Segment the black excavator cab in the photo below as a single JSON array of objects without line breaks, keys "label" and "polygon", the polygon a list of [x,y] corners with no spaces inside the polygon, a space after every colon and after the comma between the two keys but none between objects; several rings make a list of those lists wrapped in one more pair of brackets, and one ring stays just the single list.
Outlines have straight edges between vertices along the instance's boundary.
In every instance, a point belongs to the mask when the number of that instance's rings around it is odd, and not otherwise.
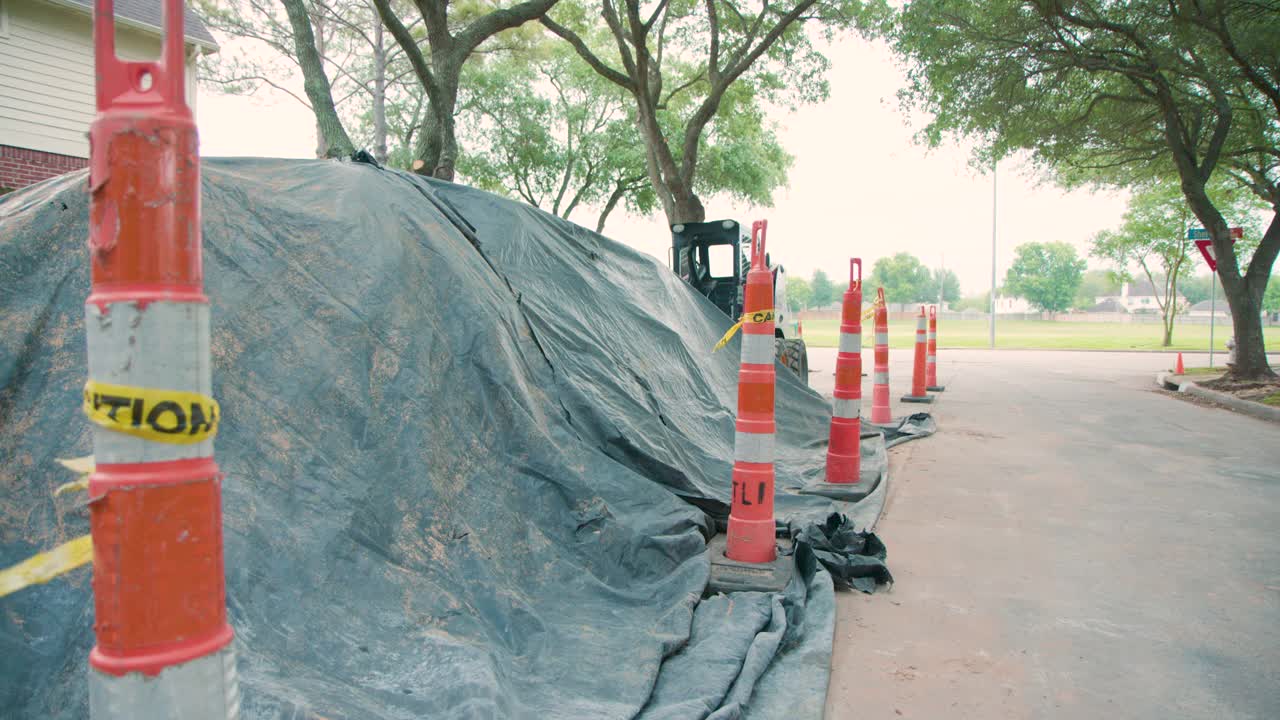
[{"label": "black excavator cab", "polygon": [[728,316],[735,319],[742,314],[742,285],[745,279],[746,264],[742,245],[745,238],[738,222],[731,220],[709,222],[676,224],[672,226],[672,246],[670,258],[672,270],[682,279],[708,298]]},{"label": "black excavator cab", "polygon": [[[744,233],[739,223],[731,220],[671,225],[672,241],[669,259],[673,272],[707,298],[729,317],[736,320],[742,315],[744,283],[749,266],[750,236]],[[788,327],[785,297],[785,275],[782,266],[772,264],[767,254],[764,262],[774,275],[775,335],[778,361],[790,369],[807,384],[808,380],[807,349],[802,338],[786,338],[783,327]]]}]

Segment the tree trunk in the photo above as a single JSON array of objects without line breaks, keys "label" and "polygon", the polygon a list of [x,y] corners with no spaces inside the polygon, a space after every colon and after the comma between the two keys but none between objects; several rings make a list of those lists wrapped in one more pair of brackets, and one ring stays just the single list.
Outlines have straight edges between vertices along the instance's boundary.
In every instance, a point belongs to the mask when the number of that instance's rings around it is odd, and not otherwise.
[{"label": "tree trunk", "polygon": [[[1232,377],[1243,380],[1276,377],[1267,360],[1261,315],[1261,302],[1271,267],[1280,248],[1280,213],[1276,214],[1252,256],[1248,272],[1241,275],[1234,260],[1227,264],[1219,263],[1219,280],[1231,311],[1236,347],[1236,361],[1230,372]],[[1220,228],[1214,228],[1211,233],[1221,233],[1221,238],[1215,237],[1215,249],[1220,258],[1229,241],[1227,225],[1223,222]],[[1218,242],[1225,238],[1227,242]]]},{"label": "tree trunk", "polygon": [[304,88],[316,119],[320,144],[323,149],[323,157],[347,157],[354,153],[354,147],[336,112],[329,81],[325,73],[322,58],[317,49],[310,18],[302,0],[280,0],[286,10],[293,33],[296,55],[304,77]]},{"label": "tree trunk", "polygon": [[1240,379],[1250,379],[1275,376],[1266,359],[1260,312],[1260,302],[1251,297],[1252,293],[1245,293],[1233,299],[1233,293],[1224,289],[1231,309],[1235,343],[1236,361],[1231,368],[1231,376]]},{"label": "tree trunk", "polygon": [[669,218],[671,224],[684,223],[704,222],[706,218],[705,209],[697,195],[691,190],[680,187],[678,191],[673,191],[673,202],[675,210],[674,217]]},{"label": "tree trunk", "polygon": [[1261,323],[1260,308],[1262,296],[1271,267],[1280,251],[1280,211],[1274,216],[1251,260],[1249,269],[1241,274],[1227,222],[1205,192],[1204,181],[1181,166],[1190,164],[1185,161],[1179,163],[1183,191],[1193,212],[1209,232],[1217,262],[1217,275],[1232,315],[1237,358],[1229,373],[1233,379],[1244,380],[1276,377],[1267,361]]},{"label": "tree trunk", "polygon": [[624,183],[619,181],[612,192],[599,216],[595,230],[598,233],[602,234],[608,217],[618,204],[625,194],[627,189]]},{"label": "tree trunk", "polygon": [[384,42],[384,28],[375,8],[372,15],[374,48],[373,52],[374,74],[374,84],[372,102],[373,124],[373,153],[378,162],[385,164],[388,156],[387,140],[386,101],[386,67],[387,49]]},{"label": "tree trunk", "polygon": [[416,152],[416,159],[411,166],[414,172],[450,181],[454,180],[458,152],[456,136],[455,112],[461,71],[461,63],[454,64],[442,59],[433,62],[434,84],[428,91],[428,109],[424,119]]}]

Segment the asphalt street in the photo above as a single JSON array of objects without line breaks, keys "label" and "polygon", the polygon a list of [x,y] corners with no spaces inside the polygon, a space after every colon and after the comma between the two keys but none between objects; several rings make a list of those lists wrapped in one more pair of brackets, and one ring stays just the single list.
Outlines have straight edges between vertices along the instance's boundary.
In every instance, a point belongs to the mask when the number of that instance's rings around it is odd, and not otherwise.
[{"label": "asphalt street", "polygon": [[[1280,425],[1181,400],[1155,388],[1153,375],[1173,365],[1173,354],[947,350],[940,352],[939,379],[947,388],[930,408],[938,420],[939,434],[891,450],[891,494],[879,526],[897,582],[887,593],[840,593],[828,718],[1054,718],[1272,720],[1280,715]],[[829,395],[835,351],[813,350],[811,385]],[[891,365],[895,415],[910,378],[910,354],[898,351]],[[871,377],[864,378],[864,414],[870,411]],[[1206,364],[1208,358],[1187,354],[1187,364]]]}]

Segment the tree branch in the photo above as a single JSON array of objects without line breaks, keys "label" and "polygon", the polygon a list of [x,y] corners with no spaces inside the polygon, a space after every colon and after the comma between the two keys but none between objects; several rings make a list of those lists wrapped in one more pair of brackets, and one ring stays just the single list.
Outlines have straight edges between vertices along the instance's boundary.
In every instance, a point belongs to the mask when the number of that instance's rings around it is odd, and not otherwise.
[{"label": "tree branch", "polygon": [[556,23],[547,16],[542,16],[539,21],[549,30],[569,43],[581,58],[599,74],[615,84],[629,91],[634,90],[630,77],[608,66],[596,56],[579,36],[567,28]]}]

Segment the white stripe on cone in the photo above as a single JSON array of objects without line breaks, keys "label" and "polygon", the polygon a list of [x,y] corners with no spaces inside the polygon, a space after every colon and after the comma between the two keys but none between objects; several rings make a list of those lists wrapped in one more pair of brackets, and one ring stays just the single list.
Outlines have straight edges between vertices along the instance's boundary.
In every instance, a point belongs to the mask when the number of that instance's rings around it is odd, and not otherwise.
[{"label": "white stripe on cone", "polygon": [[737,431],[735,435],[734,458],[735,462],[764,463],[771,463],[774,459],[774,433],[753,433]]},{"label": "white stripe on cone", "polygon": [[847,399],[834,398],[833,403],[833,416],[846,419],[856,419],[860,417],[861,403],[861,398]]}]

